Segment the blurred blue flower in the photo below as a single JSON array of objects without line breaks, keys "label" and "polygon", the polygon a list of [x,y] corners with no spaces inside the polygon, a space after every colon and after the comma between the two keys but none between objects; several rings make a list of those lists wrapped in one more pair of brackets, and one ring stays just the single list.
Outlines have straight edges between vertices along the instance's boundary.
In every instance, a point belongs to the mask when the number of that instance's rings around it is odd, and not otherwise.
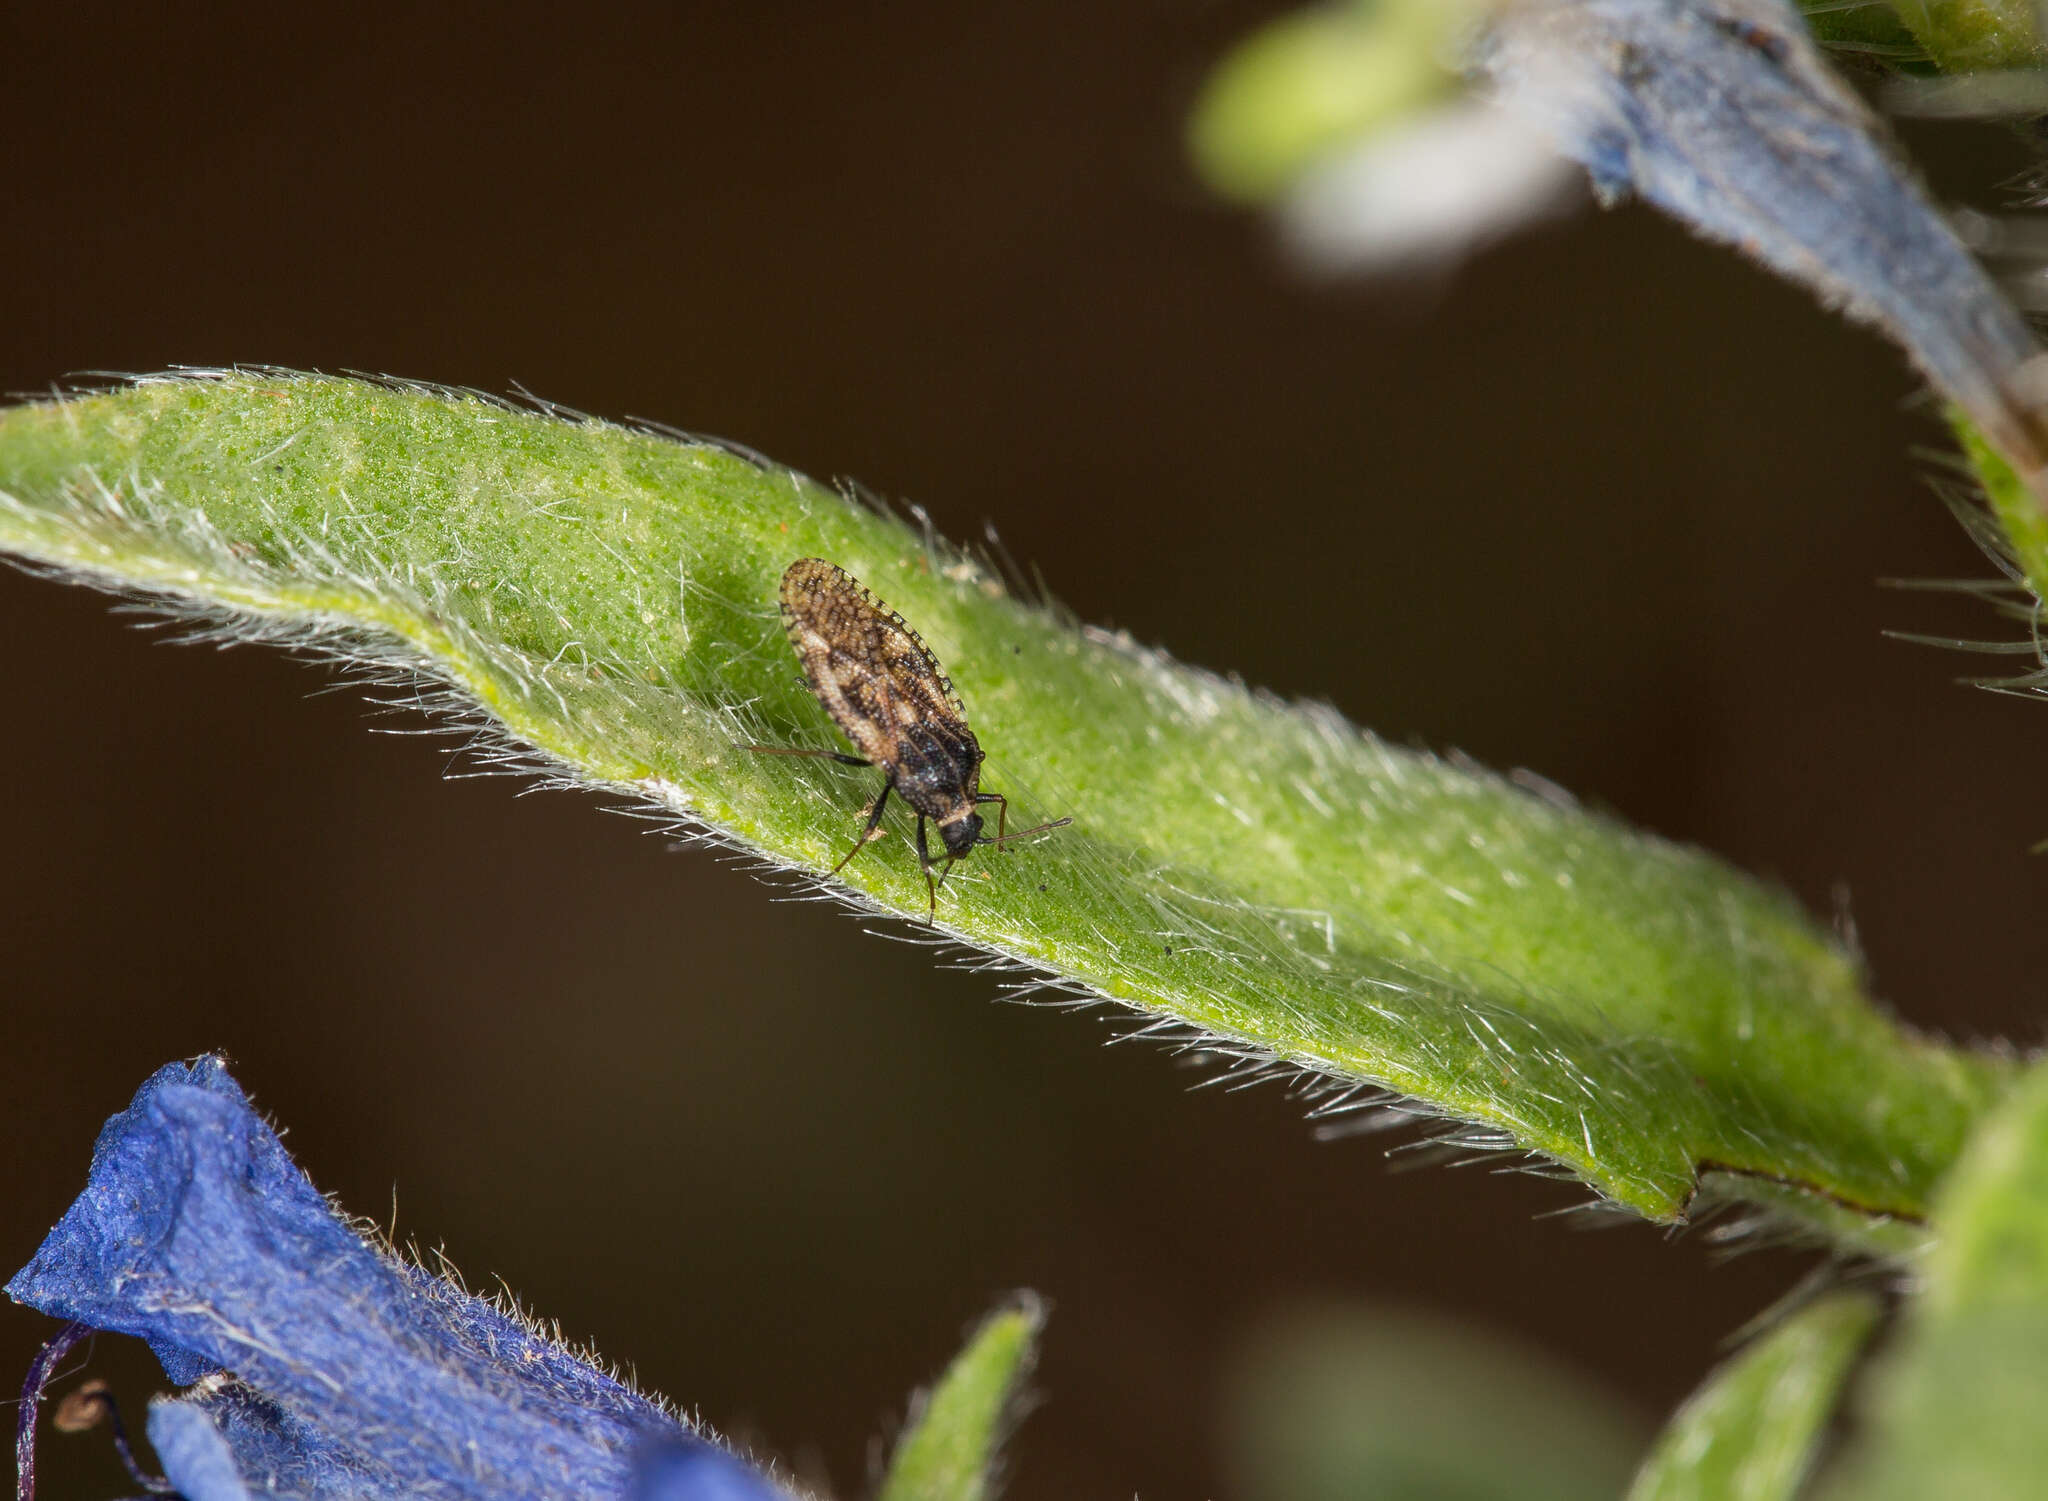
[{"label": "blurred blue flower", "polygon": [[147,1428],[170,1481],[191,1501],[370,1501],[374,1498],[616,1498],[620,1501],[783,1501],[783,1491],[660,1407],[504,1311],[385,1253],[344,1220],[299,1170],[216,1057],[160,1069],[100,1134],[86,1189],[6,1292],[45,1313],[145,1339],[183,1393],[153,1402]]},{"label": "blurred blue flower", "polygon": [[1902,344],[1922,370],[2006,454],[2041,472],[2048,448],[2038,408],[2041,347],[2030,327],[1894,154],[1882,124],[1825,55],[1789,0],[1556,0],[1498,7],[1473,60],[1511,111],[1547,129],[1560,150],[1581,162],[1604,198],[1638,195],[1708,237],[1733,245],[1853,318],[1877,324]]}]

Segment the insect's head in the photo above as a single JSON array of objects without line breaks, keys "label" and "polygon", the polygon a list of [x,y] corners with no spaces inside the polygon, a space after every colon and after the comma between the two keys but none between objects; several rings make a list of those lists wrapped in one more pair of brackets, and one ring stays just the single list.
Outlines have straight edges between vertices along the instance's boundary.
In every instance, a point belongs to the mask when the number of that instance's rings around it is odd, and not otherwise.
[{"label": "insect's head", "polygon": [[941,837],[948,855],[955,859],[965,856],[978,842],[986,842],[979,837],[983,822],[979,814],[970,810],[962,813],[958,817],[939,823]]}]

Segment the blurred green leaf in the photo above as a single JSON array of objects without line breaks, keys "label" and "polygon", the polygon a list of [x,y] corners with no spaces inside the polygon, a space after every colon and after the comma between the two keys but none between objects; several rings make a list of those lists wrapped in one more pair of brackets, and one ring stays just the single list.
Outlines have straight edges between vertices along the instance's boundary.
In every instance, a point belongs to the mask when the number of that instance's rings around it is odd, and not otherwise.
[{"label": "blurred green leaf", "polygon": [[1197,167],[1220,194],[1260,203],[1283,191],[1310,165],[1429,104],[1455,96],[1460,90],[1453,39],[1476,7],[1463,0],[1364,0],[1360,3],[1322,5],[1274,20],[1234,49],[1214,70],[1190,118],[1190,147]]},{"label": "blurred green leaf", "polygon": [[915,1406],[877,1501],[979,1501],[989,1492],[1000,1445],[1012,1420],[1021,1382],[1028,1377],[1044,1315],[1041,1302],[1026,1294],[985,1321],[936,1386]]},{"label": "blurred green leaf", "polygon": [[1222,1432],[1235,1495],[1262,1501],[1575,1501],[1619,1495],[1644,1440],[1637,1417],[1585,1376],[1537,1351],[1472,1325],[1405,1309],[1333,1305],[1306,1307],[1267,1320],[1248,1342],[1228,1383]]},{"label": "blurred green leaf", "polygon": [[2048,1065],[2037,1065],[1971,1142],[1942,1193],[1939,1207],[1943,1234],[1924,1264],[1924,1293],[1910,1306],[1898,1345],[1873,1375],[1861,1447],[1843,1467],[1829,1496],[1885,1501],[1941,1497],[1945,1501],[1997,1501],[2048,1494]]},{"label": "blurred green leaf", "polygon": [[1954,73],[2038,67],[2048,62],[2048,51],[2043,48],[2034,0],[1889,0],[1889,5],[1939,68]]},{"label": "blurred green leaf", "polygon": [[1882,1306],[1874,1295],[1844,1292],[1828,1296],[1797,1312],[1723,1364],[1671,1419],[1629,1491],[1627,1501],[1792,1501],[1814,1463],[1819,1441],[1838,1402],[1843,1381],[1880,1317]]},{"label": "blurred green leaf", "polygon": [[[1919,1239],[1932,1187],[2010,1073],[2008,1064],[1905,1032],[1863,997],[1856,962],[1781,896],[1699,852],[1633,833],[1541,784],[1384,744],[1323,707],[1287,705],[1015,597],[992,569],[787,470],[699,442],[511,410],[478,397],[354,381],[247,372],[174,380],[0,413],[0,550],[195,616],[231,636],[315,649],[384,675],[408,702],[465,717],[516,766],[614,790],[846,897],[1072,986],[1322,1082],[1324,1110],[1373,1102],[1379,1085],[1471,1127],[1469,1147],[1544,1153],[1631,1209],[1669,1223],[1713,1202],[1758,1206],[1834,1243],[1900,1255]],[[901,840],[876,845],[827,882],[880,783],[874,771],[746,752],[747,743],[837,747],[835,728],[800,680],[776,612],[779,574],[806,554],[841,563],[916,624],[954,677],[988,757],[982,785],[1009,794],[1014,823],[1071,814],[1075,824],[1037,842],[964,860],[926,928],[927,887]]]},{"label": "blurred green leaf", "polygon": [[1899,14],[1884,0],[1866,0],[1846,5],[1840,0],[1797,0],[1810,32],[1822,42],[1856,51],[1867,47],[1876,49],[1879,55],[1910,50],[1913,56],[1925,56]]}]

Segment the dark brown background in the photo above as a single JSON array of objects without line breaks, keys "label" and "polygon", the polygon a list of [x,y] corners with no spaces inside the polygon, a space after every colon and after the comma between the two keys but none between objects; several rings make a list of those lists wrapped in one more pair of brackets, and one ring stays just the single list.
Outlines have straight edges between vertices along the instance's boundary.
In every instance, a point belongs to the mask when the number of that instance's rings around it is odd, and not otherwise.
[{"label": "dark brown background", "polygon": [[[75,371],[241,361],[395,372],[675,421],[922,504],[955,536],[989,520],[1079,613],[1284,692],[1322,696],[1384,733],[1536,770],[1661,832],[1710,846],[1827,910],[1844,882],[1883,996],[1919,1024],[2040,1040],[2047,711],[1952,686],[1976,661],[1881,639],[1882,627],[1996,631],[1972,605],[1880,591],[1877,578],[1987,572],[1922,482],[1908,446],[1935,439],[1896,355],[1735,261],[1638,212],[1588,218],[1497,251],[1437,292],[1306,285],[1283,267],[1264,225],[1214,206],[1186,176],[1175,139],[1193,82],[1259,6],[672,6],[575,19],[554,6],[302,17],[18,6],[6,12],[0,376],[25,391]],[[1030,1285],[1054,1299],[1036,1412],[1014,1450],[1014,1497],[1216,1494],[1218,1394],[1248,1328],[1302,1297],[1374,1297],[1518,1333],[1602,1378],[1647,1417],[1676,1399],[1800,1265],[1774,1254],[1716,1267],[1698,1242],[1537,1222],[1567,1190],[1481,1171],[1391,1173],[1370,1141],[1322,1145],[1278,1094],[1202,1092],[1164,1051],[1105,1047],[1100,1019],[994,1004],[991,980],[953,972],[563,794],[523,799],[510,780],[446,781],[435,742],[380,736],[356,697],[272,653],[161,647],[85,592],[0,571],[0,703],[5,703],[5,1270],[20,1265],[80,1185],[95,1128],[158,1063],[219,1046],[322,1187],[447,1253],[480,1286],[497,1279],[682,1402],[855,1495],[869,1446],[997,1294]],[[1946,190],[1980,194],[2019,157],[1988,130],[1916,136]],[[100,1446],[73,1440],[49,1495],[115,1494]],[[20,1369],[49,1324],[0,1309],[0,1374]],[[140,1397],[148,1364],[101,1345]]]}]

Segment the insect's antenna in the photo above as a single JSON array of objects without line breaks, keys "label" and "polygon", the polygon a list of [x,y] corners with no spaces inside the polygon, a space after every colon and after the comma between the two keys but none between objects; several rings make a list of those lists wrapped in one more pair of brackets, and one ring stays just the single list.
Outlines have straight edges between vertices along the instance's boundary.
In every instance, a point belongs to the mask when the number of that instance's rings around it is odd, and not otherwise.
[{"label": "insect's antenna", "polygon": [[1073,823],[1073,818],[1069,816],[1054,820],[1032,828],[992,838],[984,836],[976,841],[980,844],[1002,846]]},{"label": "insect's antenna", "polygon": [[934,895],[937,888],[943,886],[947,877],[956,862],[954,858],[949,858],[941,872],[934,888]]}]

